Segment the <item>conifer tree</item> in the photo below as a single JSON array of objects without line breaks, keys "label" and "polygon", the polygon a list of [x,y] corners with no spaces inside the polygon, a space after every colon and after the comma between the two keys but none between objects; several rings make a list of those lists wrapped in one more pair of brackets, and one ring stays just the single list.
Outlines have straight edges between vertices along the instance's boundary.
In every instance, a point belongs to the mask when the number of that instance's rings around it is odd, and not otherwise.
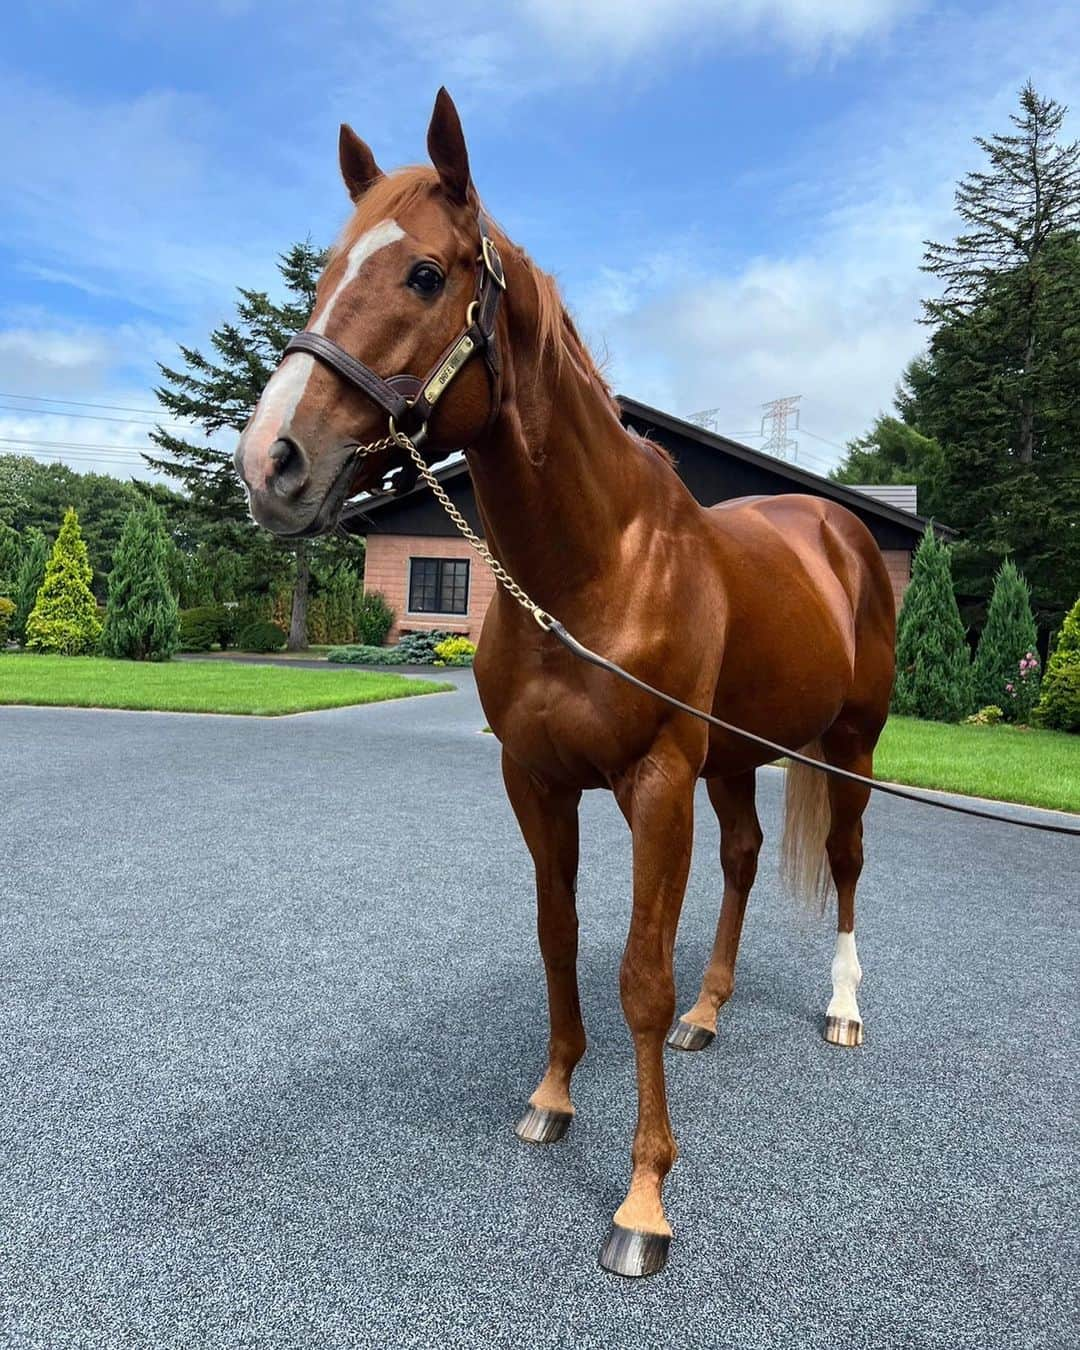
[{"label": "conifer tree", "polygon": [[1032,587],[1038,621],[1057,625],[1080,586],[1080,533],[1073,526],[1080,513],[1080,401],[1076,396],[1076,372],[1080,364],[1080,142],[1063,137],[1066,107],[1037,93],[1030,83],[1022,89],[1011,133],[976,138],[984,163],[959,181],[955,205],[962,224],[955,240],[927,243],[923,267],[942,281],[942,293],[924,303],[925,317],[933,330],[927,355],[907,368],[898,402],[904,421],[941,445],[943,460],[937,508],[943,520],[961,532],[953,560],[958,586],[973,619],[978,617],[994,573],[1007,555],[1017,559]]},{"label": "conifer tree", "polygon": [[970,711],[972,699],[970,657],[953,589],[949,549],[939,541],[929,525],[914,556],[911,581],[906,592],[898,619],[896,679],[892,704],[894,713],[954,723]]},{"label": "conifer tree", "polygon": [[1080,732],[1080,599],[1079,597],[1066,616],[1048,660],[1045,676],[1042,681],[1040,700],[1035,710],[1033,720],[1042,726],[1069,732]]},{"label": "conifer tree", "polygon": [[92,572],[75,510],[69,507],[46,566],[45,575],[26,625],[26,645],[28,649],[44,653],[75,655],[91,653],[96,649],[101,630],[95,600],[91,588]]},{"label": "conifer tree", "polygon": [[[209,443],[214,434],[228,430],[238,435],[248,421],[266,383],[281,360],[289,339],[305,325],[315,302],[316,285],[327,255],[307,241],[293,246],[278,262],[289,298],[282,303],[273,302],[266,293],[240,288],[236,321],[225,323],[209,335],[212,352],[208,357],[196,348],[180,346],[186,369],[159,366],[165,382],[155,393],[170,414],[200,423],[207,439],[201,444],[158,428],[150,435],[163,454],[144,457],[153,468],[179,481],[190,495],[195,510],[206,521],[219,525],[234,550],[249,547],[257,528],[250,519],[245,496],[232,462],[233,445],[221,450]],[[310,542],[299,541],[283,546],[296,555],[296,571],[289,647],[306,646],[306,608],[310,570]]]},{"label": "conifer tree", "polygon": [[101,638],[101,649],[106,656],[123,659],[160,661],[169,659],[179,644],[179,617],[177,600],[168,579],[169,541],[162,511],[150,501],[128,513],[116,551],[109,579],[107,611]]},{"label": "conifer tree", "polygon": [[997,573],[986,621],[977,648],[973,669],[973,692],[976,705],[999,705],[1010,720],[1026,721],[1037,698],[1038,686],[1037,631],[1030,603],[1030,590],[1022,575],[1011,560],[1006,560]]},{"label": "conifer tree", "polygon": [[27,622],[44,579],[49,553],[49,547],[45,535],[35,527],[28,527],[22,538],[22,545],[13,598],[16,606],[11,625],[10,636],[21,645],[25,645]]},{"label": "conifer tree", "polygon": [[833,481],[857,485],[876,485],[913,484],[918,488],[918,510],[922,515],[943,518],[939,483],[942,471],[942,451],[938,443],[896,417],[879,415],[865,435],[847,442],[845,459],[828,474]]}]

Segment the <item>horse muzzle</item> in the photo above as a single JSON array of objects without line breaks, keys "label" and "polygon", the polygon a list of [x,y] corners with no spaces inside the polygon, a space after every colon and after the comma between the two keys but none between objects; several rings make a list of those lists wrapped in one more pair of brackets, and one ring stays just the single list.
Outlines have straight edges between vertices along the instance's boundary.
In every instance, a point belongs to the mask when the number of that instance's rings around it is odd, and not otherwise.
[{"label": "horse muzzle", "polygon": [[247,492],[250,513],[257,524],[282,537],[308,537],[326,533],[334,527],[351,484],[356,452],[351,445],[343,446],[332,458],[324,452],[315,466],[301,443],[291,435],[282,435],[264,451],[256,452],[241,438],[234,455],[234,464]]}]

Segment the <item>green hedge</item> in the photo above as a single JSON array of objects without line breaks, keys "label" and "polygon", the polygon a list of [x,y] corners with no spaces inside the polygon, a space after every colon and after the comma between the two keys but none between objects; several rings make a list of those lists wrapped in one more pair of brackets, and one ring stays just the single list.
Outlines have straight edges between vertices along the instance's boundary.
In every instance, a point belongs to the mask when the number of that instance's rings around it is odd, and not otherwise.
[{"label": "green hedge", "polygon": [[180,611],[180,650],[195,652],[208,651],[217,643],[224,647],[228,646],[233,635],[234,617],[223,605],[204,605]]},{"label": "green hedge", "polygon": [[241,629],[236,638],[238,650],[264,653],[280,650],[285,646],[287,639],[285,632],[276,625],[267,621],[257,621]]}]

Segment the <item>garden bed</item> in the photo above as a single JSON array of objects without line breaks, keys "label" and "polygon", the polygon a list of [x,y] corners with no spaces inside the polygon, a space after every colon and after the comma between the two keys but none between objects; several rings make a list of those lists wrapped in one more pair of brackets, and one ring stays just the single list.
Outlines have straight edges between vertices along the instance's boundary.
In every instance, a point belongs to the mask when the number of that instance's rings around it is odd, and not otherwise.
[{"label": "garden bed", "polygon": [[31,654],[0,654],[0,704],[16,704],[258,715],[270,716],[361,704],[453,690],[452,684],[406,678],[401,675],[344,670],[331,679],[323,671],[217,660],[150,663],[111,660],[93,657],[38,656]]}]

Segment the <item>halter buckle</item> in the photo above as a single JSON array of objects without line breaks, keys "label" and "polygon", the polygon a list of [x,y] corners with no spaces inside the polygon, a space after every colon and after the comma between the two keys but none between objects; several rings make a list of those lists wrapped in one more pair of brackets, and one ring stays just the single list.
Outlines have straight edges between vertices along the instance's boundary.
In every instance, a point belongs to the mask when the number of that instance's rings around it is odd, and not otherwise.
[{"label": "halter buckle", "polygon": [[494,242],[486,233],[481,236],[482,250],[482,259],[486,272],[501,290],[506,290],[506,280],[500,255]]}]

